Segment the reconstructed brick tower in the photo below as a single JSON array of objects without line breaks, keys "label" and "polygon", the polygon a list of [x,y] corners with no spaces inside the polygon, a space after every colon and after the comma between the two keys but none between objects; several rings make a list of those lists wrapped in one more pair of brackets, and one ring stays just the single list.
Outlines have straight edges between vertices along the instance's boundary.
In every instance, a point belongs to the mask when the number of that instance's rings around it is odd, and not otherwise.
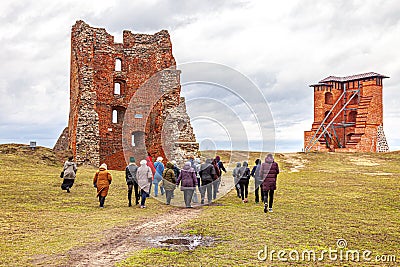
[{"label": "reconstructed brick tower", "polygon": [[389,150],[383,130],[382,80],[389,77],[373,72],[344,77],[329,76],[318,83],[309,86],[314,88],[314,120],[311,131],[305,131],[304,136],[304,151],[315,151],[384,152]]},{"label": "reconstructed brick tower", "polygon": [[[164,30],[153,35],[143,34],[134,34],[129,31],[123,31],[123,43],[114,43],[114,37],[107,33],[105,29],[91,27],[83,21],[77,21],[72,28],[71,41],[70,100],[70,110],[68,127],[60,137],[54,149],[59,150],[71,149],[78,163],[85,163],[96,166],[104,162],[112,169],[123,170],[132,155],[139,161],[149,154],[154,157],[161,156],[165,159],[174,159],[181,163],[188,155],[194,155],[198,153],[198,148],[190,121],[186,111],[184,99],[180,97],[180,71],[175,68],[176,64],[172,52],[172,46],[168,32]],[[134,114],[129,117],[130,122],[125,122],[126,114]],[[152,83],[146,84],[150,79]]]}]

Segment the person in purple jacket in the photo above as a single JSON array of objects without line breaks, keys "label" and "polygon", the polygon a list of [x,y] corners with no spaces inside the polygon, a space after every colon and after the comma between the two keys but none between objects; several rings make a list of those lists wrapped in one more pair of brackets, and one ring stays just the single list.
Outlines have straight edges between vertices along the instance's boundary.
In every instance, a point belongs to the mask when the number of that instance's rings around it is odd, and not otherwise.
[{"label": "person in purple jacket", "polygon": [[191,162],[186,162],[177,179],[176,184],[178,187],[180,183],[181,185],[181,191],[183,191],[184,195],[184,200],[186,208],[192,208],[191,203],[192,198],[195,188],[197,185],[197,179],[195,170],[191,167]]},{"label": "person in purple jacket", "polygon": [[[269,209],[269,212],[273,212],[272,206],[273,206],[274,191],[276,190],[276,184],[277,176],[279,173],[279,168],[278,164],[274,161],[272,154],[268,154],[266,158],[265,157],[265,162],[261,164],[260,171],[260,175],[263,180],[262,187],[264,199],[264,211],[266,214]],[[269,200],[268,202],[268,198],[269,196]]]}]

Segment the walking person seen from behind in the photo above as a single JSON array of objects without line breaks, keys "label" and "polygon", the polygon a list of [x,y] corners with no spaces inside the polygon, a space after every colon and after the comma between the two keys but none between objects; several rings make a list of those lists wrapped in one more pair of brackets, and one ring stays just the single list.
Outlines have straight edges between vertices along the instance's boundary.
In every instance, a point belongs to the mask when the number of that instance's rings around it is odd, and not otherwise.
[{"label": "walking person seen from behind", "polygon": [[128,166],[126,167],[125,171],[125,175],[126,181],[128,188],[128,206],[131,207],[132,205],[132,192],[134,188],[135,204],[138,205],[140,197],[139,192],[139,188],[136,175],[137,175],[137,171],[138,167],[135,162],[135,158],[134,157],[130,157],[130,162]]},{"label": "walking person seen from behind", "polygon": [[100,208],[104,208],[104,204],[106,197],[108,193],[109,187],[112,181],[112,177],[110,172],[107,170],[107,166],[104,162],[99,168],[99,170],[95,173],[93,181],[94,187],[98,188],[97,189],[97,197],[99,198]]},{"label": "walking person seen from behind", "polygon": [[66,162],[64,163],[63,170],[63,182],[60,189],[68,191],[66,192],[69,193],[70,193],[70,189],[73,185],[76,177],[77,167],[75,162],[73,162],[73,156],[70,156]]},{"label": "walking person seen from behind", "polygon": [[250,169],[248,168],[248,164],[247,162],[243,162],[242,166],[239,170],[239,175],[240,179],[239,182],[241,194],[242,201],[243,203],[247,203],[248,201],[248,188],[250,176]]},{"label": "walking person seen from behind", "polygon": [[237,162],[236,166],[233,171],[232,174],[232,175],[234,179],[234,184],[236,191],[238,199],[239,198],[241,198],[240,188],[239,179],[240,181],[239,171],[241,167],[241,163],[239,162]]},{"label": "walking person seen from behind", "polygon": [[206,159],[205,163],[201,164],[199,174],[200,174],[201,184],[200,190],[201,196],[201,204],[204,204],[205,196],[206,190],[207,192],[207,196],[208,204],[212,204],[212,186],[213,180],[215,176],[216,175],[214,166],[211,163],[211,159]]},{"label": "walking person seen from behind", "polygon": [[220,182],[221,171],[218,166],[216,159],[214,159],[211,164],[213,165],[215,172],[215,174],[213,178],[213,199],[215,200],[217,196],[218,191]]},{"label": "walking person seen from behind", "polygon": [[278,164],[274,161],[272,154],[268,154],[266,158],[265,157],[265,162],[261,164],[260,172],[261,178],[263,178],[262,188],[264,197],[264,211],[266,214],[269,209],[269,212],[273,212],[272,205],[273,207],[274,192],[276,189],[276,184],[277,176],[279,173],[279,168]]},{"label": "walking person seen from behind", "polygon": [[147,197],[149,197],[150,189],[152,181],[153,175],[151,168],[147,165],[147,160],[143,160],[141,161],[140,162],[140,166],[137,171],[136,175],[138,180],[138,184],[141,190],[141,208],[146,208],[145,203]]},{"label": "walking person seen from behind", "polygon": [[222,182],[222,171],[227,172],[224,166],[222,160],[221,162],[220,156],[217,155],[215,159],[217,165],[219,169],[219,172],[217,180],[213,183],[214,190],[213,197],[214,201],[216,198],[216,196],[219,191],[219,188]]},{"label": "walking person seen from behind", "polygon": [[261,201],[263,201],[264,197],[263,199],[262,181],[260,174],[261,161],[260,159],[256,159],[255,164],[257,165],[253,166],[251,173],[251,176],[254,177],[255,185],[255,203],[259,203],[260,199],[259,195],[260,196],[261,194]]},{"label": "walking person seen from behind", "polygon": [[163,186],[165,190],[166,200],[166,204],[169,205],[171,201],[173,193],[176,187],[176,181],[175,177],[174,164],[171,162],[167,162],[166,167],[163,173]]},{"label": "walking person seen from behind", "polygon": [[197,185],[197,180],[195,171],[191,166],[191,162],[186,162],[182,170],[181,171],[176,183],[177,186],[181,185],[181,191],[183,191],[184,195],[184,200],[186,208],[192,208],[191,203],[192,198],[195,188]]},{"label": "walking person seen from behind", "polygon": [[[158,196],[158,192],[159,184],[162,180],[162,176],[164,169],[164,165],[162,162],[163,158],[159,156],[154,164],[155,171],[153,183],[154,185],[154,196],[156,197]],[[162,185],[160,185],[161,196],[162,195],[164,195],[164,189]]]}]

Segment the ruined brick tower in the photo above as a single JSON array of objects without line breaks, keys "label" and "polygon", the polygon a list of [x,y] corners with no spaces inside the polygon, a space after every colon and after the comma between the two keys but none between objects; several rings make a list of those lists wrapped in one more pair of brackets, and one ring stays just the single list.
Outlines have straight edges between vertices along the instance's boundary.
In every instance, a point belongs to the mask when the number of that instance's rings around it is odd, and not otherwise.
[{"label": "ruined brick tower", "polygon": [[384,152],[389,150],[383,130],[383,125],[382,80],[387,77],[377,73],[372,72],[344,77],[340,77],[330,76],[315,84],[309,86],[314,88],[314,121],[312,125],[311,131],[304,131],[304,151],[343,151],[354,152],[358,151],[363,152]]},{"label": "ruined brick tower", "polygon": [[[180,71],[175,68],[176,64],[172,52],[172,47],[168,32],[163,30],[153,35],[143,34],[134,34],[129,31],[123,31],[123,43],[114,43],[114,37],[107,33],[105,29],[91,27],[83,21],[77,21],[72,28],[71,41],[70,94],[70,110],[68,127],[63,133],[55,146],[54,150],[71,149],[78,163],[85,163],[96,166],[104,162],[112,169],[123,170],[132,155],[139,161],[149,154],[153,157],[161,156],[165,159],[174,159],[181,163],[189,154],[194,155],[198,153],[198,148],[190,121],[186,111],[184,99],[180,97]],[[67,149],[64,144],[69,144]]]}]

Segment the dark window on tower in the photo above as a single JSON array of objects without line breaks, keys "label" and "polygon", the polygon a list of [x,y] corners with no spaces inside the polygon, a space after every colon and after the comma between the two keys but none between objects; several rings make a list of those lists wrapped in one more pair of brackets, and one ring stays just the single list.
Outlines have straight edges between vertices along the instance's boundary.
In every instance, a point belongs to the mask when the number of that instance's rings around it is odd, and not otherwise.
[{"label": "dark window on tower", "polygon": [[325,95],[325,104],[333,104],[333,94],[329,92],[326,92]]},{"label": "dark window on tower", "polygon": [[358,111],[351,111],[348,116],[348,121],[351,122],[356,122],[357,112]]}]

